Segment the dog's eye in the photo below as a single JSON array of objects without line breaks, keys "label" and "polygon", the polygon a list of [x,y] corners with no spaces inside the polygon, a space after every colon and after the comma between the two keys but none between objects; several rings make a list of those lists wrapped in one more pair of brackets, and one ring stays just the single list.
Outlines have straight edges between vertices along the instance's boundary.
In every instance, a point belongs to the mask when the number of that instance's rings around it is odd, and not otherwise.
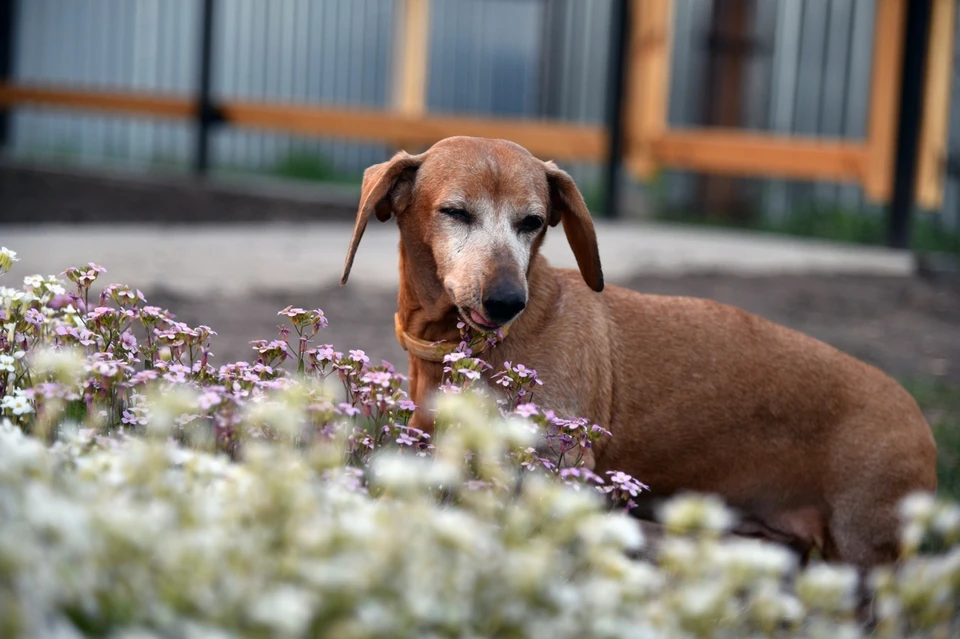
[{"label": "dog's eye", "polygon": [[450,207],[452,208],[441,208],[440,213],[457,220],[468,224],[473,221],[473,217],[470,212],[469,212],[464,209]]},{"label": "dog's eye", "polygon": [[528,215],[518,224],[518,231],[525,233],[530,233],[539,230],[543,225],[543,220],[541,217],[534,215]]}]

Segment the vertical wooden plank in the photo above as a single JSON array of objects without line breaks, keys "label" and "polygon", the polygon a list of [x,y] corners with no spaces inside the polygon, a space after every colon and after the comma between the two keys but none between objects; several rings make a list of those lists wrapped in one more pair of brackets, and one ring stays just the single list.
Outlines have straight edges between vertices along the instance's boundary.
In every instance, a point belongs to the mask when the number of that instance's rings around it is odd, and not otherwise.
[{"label": "vertical wooden plank", "polygon": [[868,151],[864,168],[863,185],[866,197],[875,202],[887,202],[891,198],[895,154],[904,33],[904,25],[906,17],[906,0],[876,0],[876,18],[874,33],[872,82],[869,112],[869,123],[866,143]]},{"label": "vertical wooden plank", "polygon": [[394,42],[394,106],[403,115],[420,116],[426,112],[427,80],[429,60],[429,40],[430,0],[397,0],[397,29]]},{"label": "vertical wooden plank", "polygon": [[669,68],[672,4],[672,0],[634,0],[631,9],[630,42],[628,59],[629,69],[628,76],[625,125],[627,138],[625,164],[640,179],[650,179],[657,169],[656,160],[653,154],[653,145],[668,129]]},{"label": "vertical wooden plank", "polygon": [[954,34],[957,5],[957,0],[933,0],[925,79],[924,111],[918,151],[917,202],[920,207],[929,210],[938,210],[942,204],[945,179]]}]

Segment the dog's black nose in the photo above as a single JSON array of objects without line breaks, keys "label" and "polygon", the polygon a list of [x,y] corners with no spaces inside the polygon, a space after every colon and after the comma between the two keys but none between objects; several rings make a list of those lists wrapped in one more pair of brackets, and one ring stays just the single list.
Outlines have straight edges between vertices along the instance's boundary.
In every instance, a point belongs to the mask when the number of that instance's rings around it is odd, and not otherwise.
[{"label": "dog's black nose", "polygon": [[487,291],[483,304],[486,317],[490,320],[499,324],[504,324],[516,317],[526,306],[526,295],[523,289],[514,284],[498,283]]}]

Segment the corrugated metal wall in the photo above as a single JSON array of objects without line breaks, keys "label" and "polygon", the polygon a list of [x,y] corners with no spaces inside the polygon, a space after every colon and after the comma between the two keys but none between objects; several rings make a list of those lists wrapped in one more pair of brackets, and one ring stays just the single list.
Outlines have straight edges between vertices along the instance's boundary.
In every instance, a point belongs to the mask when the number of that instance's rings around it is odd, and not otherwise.
[{"label": "corrugated metal wall", "polygon": [[[428,106],[432,111],[551,118],[602,123],[606,90],[610,0],[434,0],[432,18]],[[216,28],[215,95],[287,102],[381,106],[389,104],[394,32],[394,0],[220,0]],[[866,129],[874,3],[861,0],[759,0],[753,32],[760,45],[748,66],[745,119],[749,128],[789,133],[862,138]],[[196,78],[199,0],[20,0],[17,12],[15,78],[22,81],[190,93]],[[86,115],[54,115],[20,110],[13,119],[13,149],[21,155],[51,156],[85,163],[186,170],[192,150],[192,126]],[[268,171],[290,155],[313,154],[345,174],[355,174],[389,152],[379,145],[296,139],[286,136],[225,129],[215,135],[214,166],[221,171]],[[712,0],[676,0],[670,103],[670,124],[681,128],[701,122],[705,80],[705,37],[709,24]],[[752,200],[771,216],[783,216],[811,202],[867,212],[859,187],[752,180]],[[691,204],[692,176],[669,171],[660,189],[670,206]],[[954,178],[948,188],[943,219],[954,227],[960,225],[960,183]],[[950,148],[960,149],[960,82],[954,82]],[[599,180],[599,167],[573,167],[587,191]]]}]

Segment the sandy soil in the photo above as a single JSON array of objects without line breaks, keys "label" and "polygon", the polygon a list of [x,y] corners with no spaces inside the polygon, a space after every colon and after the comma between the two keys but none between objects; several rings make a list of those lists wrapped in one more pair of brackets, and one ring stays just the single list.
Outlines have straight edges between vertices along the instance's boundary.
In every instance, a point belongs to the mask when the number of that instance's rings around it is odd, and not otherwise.
[{"label": "sandy soil", "polygon": [[[685,295],[709,298],[734,305],[819,338],[902,379],[939,377],[952,384],[960,382],[960,283],[937,284],[918,278],[794,276],[744,277],[721,275],[687,275],[676,277],[640,277],[625,283],[629,288],[650,293]],[[213,344],[217,364],[251,358],[249,340],[275,337],[280,318],[275,314],[287,304],[324,310],[331,324],[320,333],[321,343],[330,343],[340,350],[362,347],[373,359],[387,359],[404,371],[407,367],[406,356],[395,342],[392,319],[397,303],[394,294],[370,293],[356,287],[333,287],[309,292],[253,292],[241,297],[184,298],[160,291],[147,292],[150,302],[170,309],[188,324],[207,324],[219,332]]]}]

